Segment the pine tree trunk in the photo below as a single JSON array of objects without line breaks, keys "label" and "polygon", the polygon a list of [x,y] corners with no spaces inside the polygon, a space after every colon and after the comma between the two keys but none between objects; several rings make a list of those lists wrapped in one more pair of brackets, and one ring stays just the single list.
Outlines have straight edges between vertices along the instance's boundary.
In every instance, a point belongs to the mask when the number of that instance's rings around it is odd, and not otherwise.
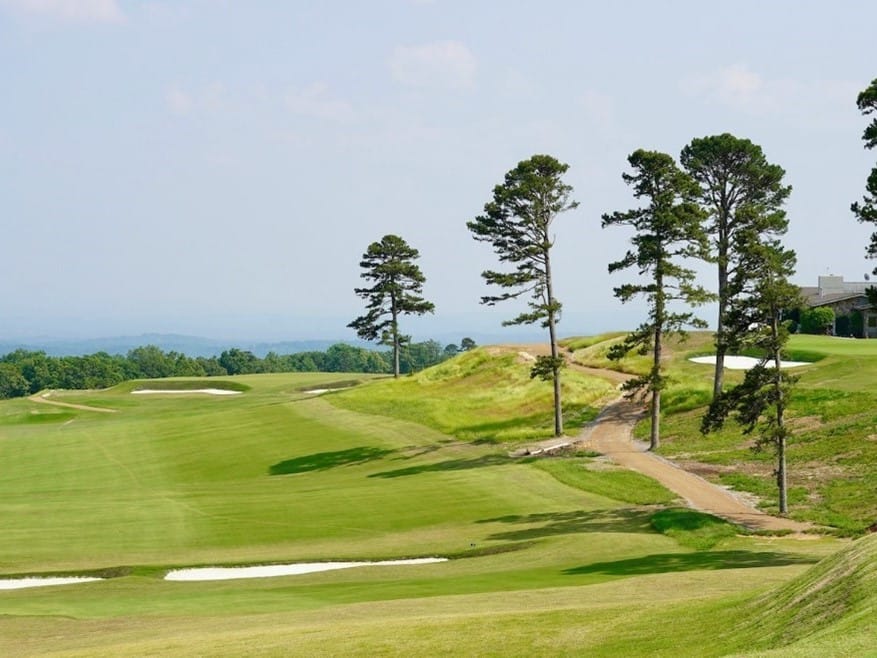
[{"label": "pine tree trunk", "polygon": [[560,369],[558,365],[558,348],[556,336],[556,315],[553,306],[555,302],[553,295],[549,250],[547,247],[544,252],[545,258],[546,290],[548,302],[548,315],[547,322],[549,331],[550,349],[553,364],[552,369],[554,404],[554,434],[557,438],[563,435],[563,422],[561,392]]},{"label": "pine tree trunk", "polygon": [[660,363],[662,351],[662,332],[660,324],[656,324],[655,335],[652,372],[653,384],[651,406],[651,417],[650,440],[649,450],[654,451],[658,449],[660,445],[660,417],[661,395],[661,388],[654,386],[655,379],[660,377]]},{"label": "pine tree trunk", "polygon": [[400,373],[400,345],[398,325],[397,319],[398,317],[397,311],[395,303],[395,298],[391,296],[392,329],[393,343],[394,374],[394,378],[398,378]]},{"label": "pine tree trunk", "polygon": [[719,244],[718,267],[718,316],[715,345],[716,349],[714,381],[713,390],[713,401],[717,400],[723,391],[724,360],[727,350],[725,331],[725,317],[727,310],[728,290],[727,255],[727,239],[720,235]]},{"label": "pine tree trunk", "polygon": [[786,459],[786,440],[784,424],[784,415],[785,401],[783,396],[781,372],[781,356],[778,342],[779,328],[778,311],[772,307],[772,324],[771,328],[774,348],[773,358],[775,367],[774,384],[776,396],[776,424],[777,480],[779,504],[779,513],[783,515],[788,514]]},{"label": "pine tree trunk", "polygon": [[663,331],[665,319],[665,304],[663,282],[663,265],[660,260],[656,266],[656,288],[655,299],[653,360],[650,385],[652,390],[651,411],[650,443],[649,450],[654,452],[660,445],[660,421],[661,389],[662,385],[660,381]]},{"label": "pine tree trunk", "polygon": [[554,412],[555,424],[554,435],[558,437],[563,435],[563,422],[561,396],[561,392],[560,369],[557,364],[558,354],[558,350],[555,333],[555,329],[554,312],[549,312],[549,332],[551,344],[551,354],[553,361],[552,375],[553,383],[554,405]]}]

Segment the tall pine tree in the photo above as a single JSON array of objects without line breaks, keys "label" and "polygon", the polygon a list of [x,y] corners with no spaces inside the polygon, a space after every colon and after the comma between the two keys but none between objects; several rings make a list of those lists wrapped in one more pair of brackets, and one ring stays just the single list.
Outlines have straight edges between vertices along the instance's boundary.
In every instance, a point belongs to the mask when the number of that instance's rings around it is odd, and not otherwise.
[{"label": "tall pine tree", "polygon": [[745,256],[735,246],[737,233],[753,230],[769,238],[785,234],[787,223],[782,206],[791,191],[790,187],[783,184],[784,169],[768,162],[760,146],[726,133],[692,140],[682,151],[680,161],[683,167],[699,184],[699,202],[708,214],[710,221],[708,229],[712,245],[712,253],[717,266],[718,288],[718,313],[715,343],[716,357],[713,391],[713,399],[719,396],[723,388],[724,358],[729,348],[726,328],[731,295],[730,280],[741,270],[741,259]]},{"label": "tall pine tree", "polygon": [[750,229],[737,234],[735,247],[741,255],[739,271],[729,283],[733,293],[728,309],[726,327],[728,344],[734,349],[755,348],[763,354],[758,364],[747,372],[743,382],[714,399],[702,423],[702,431],[706,433],[721,428],[727,416],[733,412],[747,434],[757,433],[756,450],[772,449],[776,459],[775,471],[780,514],[788,513],[787,480],[787,445],[790,434],[786,418],[792,387],[797,379],[781,369],[782,352],[788,338],[788,331],[782,322],[783,311],[800,307],[800,289],[790,283],[796,260],[794,252],[787,250],[775,239],[767,238],[756,230]]},{"label": "tall pine tree", "polygon": [[651,417],[650,450],[656,450],[660,443],[661,393],[666,383],[661,364],[664,339],[669,333],[684,334],[684,326],[704,327],[705,323],[690,312],[676,312],[671,309],[673,302],[681,302],[687,306],[696,306],[710,300],[712,295],[694,283],[695,272],[681,264],[682,259],[705,256],[708,249],[706,235],[702,227],[703,211],[691,200],[697,192],[697,184],[678,167],[671,156],[658,152],[638,150],[627,158],[634,174],[623,174],[623,178],[633,189],[634,196],[645,202],[644,206],[627,211],[602,215],[602,226],[630,226],[635,232],[631,239],[633,247],[622,259],[609,265],[610,273],[634,267],[638,275],[647,277],[642,282],[625,284],[615,289],[615,295],[624,303],[638,295],[645,295],[649,306],[649,319],[610,350],[610,358],[619,359],[634,349],[642,354],[652,351],[652,364],[648,374],[628,381],[623,387],[632,394],[641,393],[650,396],[649,404]]},{"label": "tall pine tree", "polygon": [[578,203],[569,199],[573,188],[560,179],[569,167],[549,155],[534,155],[507,173],[502,184],[495,186],[492,200],[484,205],[484,213],[466,224],[476,240],[490,243],[501,263],[507,263],[513,266],[511,271],[503,272],[488,270],[481,273],[487,283],[507,290],[500,295],[482,297],[481,302],[488,305],[529,295],[529,310],[502,324],[506,326],[540,322],[549,331],[550,357],[539,357],[531,372],[531,376],[553,381],[554,395],[555,437],[563,434],[560,370],[564,362],[557,345],[556,326],[560,316],[561,304],[554,295],[554,285],[551,264],[551,249],[555,240],[550,231],[552,223],[559,214],[578,207]]},{"label": "tall pine tree", "polygon": [[360,265],[364,271],[359,276],[374,283],[371,287],[354,289],[356,294],[367,301],[365,314],[352,321],[347,326],[356,330],[358,336],[366,340],[380,339],[382,343],[393,345],[393,376],[398,378],[400,370],[400,347],[407,338],[400,333],[398,318],[402,315],[421,315],[434,312],[434,304],[424,299],[421,295],[425,278],[420,269],[414,262],[419,256],[418,250],[411,247],[400,237],[390,234],[371,244],[363,255]]}]

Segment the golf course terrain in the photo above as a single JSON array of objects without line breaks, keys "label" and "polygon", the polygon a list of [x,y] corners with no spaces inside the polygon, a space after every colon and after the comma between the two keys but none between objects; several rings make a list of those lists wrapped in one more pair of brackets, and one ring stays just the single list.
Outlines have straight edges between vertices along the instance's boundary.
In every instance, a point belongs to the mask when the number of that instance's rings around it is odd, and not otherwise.
[{"label": "golf course terrain", "polygon": [[[568,365],[563,374],[565,424],[571,448],[527,456],[553,433],[551,384],[528,376],[534,357],[526,346],[481,347],[401,380],[358,374],[299,373],[134,381],[101,391],[56,391],[0,402],[0,578],[91,577],[86,583],[0,590],[0,656],[357,656],[654,656],[877,656],[877,537],[868,531],[877,521],[877,341],[793,336],[788,358],[811,363],[796,370],[789,445],[790,517],[810,527],[806,533],[754,531],[690,508],[670,489],[587,448],[601,409],[618,399],[618,372],[641,373],[645,358],[608,362],[607,350],[620,334],[564,340]],[[730,421],[721,432],[703,437],[698,426],[711,390],[712,367],[687,360],[710,352],[712,336],[705,333],[669,345],[661,456],[718,485],[731,488],[769,514],[776,509],[772,454],[752,451],[752,440]],[[195,568],[380,561],[392,563],[269,577],[194,581],[164,580],[169,571]],[[727,371],[728,383],[739,381],[741,372]],[[642,420],[633,434],[648,433]],[[394,561],[443,558],[408,564]]]}]

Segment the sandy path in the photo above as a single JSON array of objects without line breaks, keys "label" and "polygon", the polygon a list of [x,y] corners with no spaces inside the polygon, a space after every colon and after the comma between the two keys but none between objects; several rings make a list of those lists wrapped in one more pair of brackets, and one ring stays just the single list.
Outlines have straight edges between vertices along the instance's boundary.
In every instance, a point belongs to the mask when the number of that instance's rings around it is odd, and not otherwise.
[{"label": "sandy path", "polygon": [[646,450],[646,444],[632,440],[632,428],[644,411],[639,405],[622,399],[611,404],[605,408],[596,421],[585,430],[578,440],[579,445],[603,454],[619,465],[642,473],[653,478],[681,497],[692,508],[713,514],[753,529],[764,530],[788,530],[799,533],[807,531],[812,526],[789,519],[771,516],[755,508],[733,493],[679,467],[667,460]]},{"label": "sandy path", "polygon": [[57,401],[49,399],[52,391],[48,391],[30,396],[28,399],[33,402],[47,404],[74,409],[104,413],[116,413],[117,409],[104,408]]},{"label": "sandy path", "polygon": [[[787,530],[797,533],[807,532],[811,525],[784,518],[771,516],[757,509],[733,493],[681,468],[669,461],[647,450],[647,445],[633,439],[633,428],[644,412],[641,405],[620,398],[607,406],[593,423],[589,424],[575,440],[557,438],[538,443],[538,450],[549,450],[565,443],[571,443],[603,454],[617,464],[653,478],[678,495],[692,508],[713,514],[752,529],[763,530]],[[620,384],[632,376],[614,371],[581,366],[568,361],[568,367]],[[536,355],[548,353],[548,345],[518,345],[511,348],[517,351]]]}]

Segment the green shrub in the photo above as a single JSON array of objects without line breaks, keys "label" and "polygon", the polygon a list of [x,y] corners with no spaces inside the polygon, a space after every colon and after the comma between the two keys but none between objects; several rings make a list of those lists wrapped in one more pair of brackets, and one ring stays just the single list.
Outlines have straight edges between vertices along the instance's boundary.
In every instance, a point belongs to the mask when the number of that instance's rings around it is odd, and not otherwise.
[{"label": "green shrub", "polygon": [[807,309],[801,312],[800,328],[803,333],[812,334],[825,334],[834,323],[835,317],[834,311],[830,308],[826,307],[816,307]]}]

